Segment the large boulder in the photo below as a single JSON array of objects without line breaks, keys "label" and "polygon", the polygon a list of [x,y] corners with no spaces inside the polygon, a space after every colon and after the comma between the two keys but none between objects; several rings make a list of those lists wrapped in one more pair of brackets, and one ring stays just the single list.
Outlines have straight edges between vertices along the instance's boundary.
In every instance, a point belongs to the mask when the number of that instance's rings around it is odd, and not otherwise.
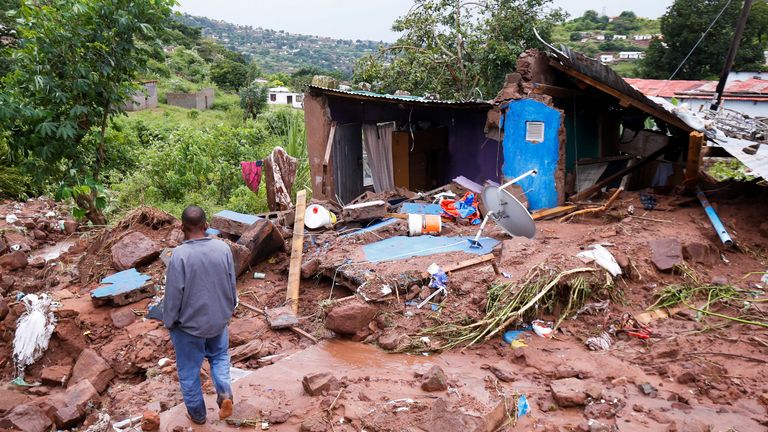
[{"label": "large boulder", "polygon": [[28,264],[28,259],[26,254],[20,250],[13,252],[0,256],[0,268],[2,268],[9,271],[13,271],[25,268]]},{"label": "large boulder", "polygon": [[340,334],[353,335],[368,325],[377,313],[377,309],[368,304],[358,300],[352,300],[334,306],[326,316],[325,323],[326,328]]},{"label": "large boulder", "polygon": [[0,388],[0,416],[2,416],[16,407],[24,404],[30,399],[26,394],[16,391],[10,389]]},{"label": "large boulder", "polygon": [[678,240],[673,238],[664,238],[650,241],[649,243],[651,250],[651,260],[658,270],[664,272],[672,271],[676,265],[684,264],[682,246]]},{"label": "large boulder", "polygon": [[44,410],[37,406],[30,404],[26,404],[17,406],[6,415],[0,422],[0,428],[21,430],[23,432],[45,432],[51,429],[53,423]]},{"label": "large boulder", "polygon": [[304,376],[302,380],[302,385],[306,393],[312,396],[317,396],[330,391],[340,389],[340,382],[330,372],[323,372],[321,373],[315,373]]},{"label": "large boulder", "polygon": [[145,235],[139,232],[131,232],[116,243],[111,248],[112,260],[114,268],[118,270],[125,270],[149,263],[158,257],[161,249],[154,241]]},{"label": "large boulder", "polygon": [[236,275],[239,277],[241,275],[250,268],[249,263],[250,254],[250,250],[246,247],[226,239],[222,239],[230,248],[233,258]]},{"label": "large boulder", "polygon": [[106,361],[102,358],[92,349],[84,349],[80,355],[73,369],[71,377],[69,381],[69,387],[72,387],[84,380],[88,380],[99,393],[103,392],[108,386],[115,374],[113,370]]}]

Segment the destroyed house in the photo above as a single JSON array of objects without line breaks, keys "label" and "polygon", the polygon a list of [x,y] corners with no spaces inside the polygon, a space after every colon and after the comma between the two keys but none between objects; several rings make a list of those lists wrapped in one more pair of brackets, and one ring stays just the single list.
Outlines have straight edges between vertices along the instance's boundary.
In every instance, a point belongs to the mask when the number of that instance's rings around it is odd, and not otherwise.
[{"label": "destroyed house", "polygon": [[[599,61],[568,50],[560,51],[552,48],[546,52],[531,50],[519,56],[516,72],[510,73],[497,97],[491,102],[460,102],[429,100],[421,97],[388,95],[310,87],[305,97],[305,118],[314,197],[348,202],[366,189],[380,192],[402,187],[417,191],[428,191],[450,183],[460,176],[465,188],[479,192],[485,183],[503,183],[535,168],[537,174],[518,182],[530,210],[542,210],[586,200],[602,190],[622,187],[627,190],[653,189],[663,193],[682,183],[693,184],[698,178],[702,155],[707,143],[704,129],[689,125],[684,115],[657,100],[652,100]],[[729,141],[733,146],[746,145],[745,141]],[[749,155],[737,154],[744,163]]]},{"label": "destroyed house", "polygon": [[500,165],[497,142],[486,137],[484,131],[485,117],[492,106],[487,102],[459,102],[432,100],[420,97],[387,95],[358,91],[348,91],[312,86],[305,92],[304,105],[308,150],[312,180],[313,196],[322,199],[334,198],[346,204],[362,193],[366,186],[379,192],[401,187],[416,191],[431,190],[451,182],[454,177],[463,176],[478,182],[497,178]]}]

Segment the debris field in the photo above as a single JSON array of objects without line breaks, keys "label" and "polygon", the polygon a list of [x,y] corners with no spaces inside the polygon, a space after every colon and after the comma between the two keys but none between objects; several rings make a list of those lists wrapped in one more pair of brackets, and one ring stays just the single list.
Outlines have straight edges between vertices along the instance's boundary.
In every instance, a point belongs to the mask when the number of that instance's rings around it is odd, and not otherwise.
[{"label": "debris field", "polygon": [[[195,426],[186,416],[176,376],[173,347],[160,319],[165,263],[183,239],[178,218],[152,208],[137,208],[109,228],[80,227],[64,208],[45,198],[0,204],[0,316],[2,327],[0,346],[0,427],[25,431],[70,430],[181,430],[368,431],[762,431],[768,429],[768,379],[764,366],[768,356],[768,276],[768,198],[764,188],[748,184],[721,184],[707,193],[733,239],[731,248],[721,243],[696,197],[685,193],[667,195],[611,190],[578,208],[593,210],[579,214],[535,214],[535,238],[513,237],[492,221],[482,231],[480,250],[469,246],[479,227],[467,218],[443,216],[438,233],[414,233],[406,212],[434,212],[435,195],[449,190],[461,198],[467,191],[454,182],[432,193],[415,194],[403,189],[383,194],[366,193],[344,208],[330,202],[310,200],[305,205],[332,212],[338,221],[310,230],[301,197],[294,208],[260,216],[224,212],[209,216],[211,234],[230,244],[237,265],[239,305],[229,326],[236,413],[226,421],[215,420],[215,391],[204,369],[204,388],[210,412],[206,426]],[[53,330],[27,365],[16,341],[36,306]]]}]

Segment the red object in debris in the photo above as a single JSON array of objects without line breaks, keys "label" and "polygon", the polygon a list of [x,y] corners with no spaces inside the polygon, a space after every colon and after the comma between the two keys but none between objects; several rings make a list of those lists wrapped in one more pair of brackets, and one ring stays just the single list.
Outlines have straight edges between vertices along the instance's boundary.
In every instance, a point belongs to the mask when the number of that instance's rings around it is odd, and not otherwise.
[{"label": "red object in debris", "polygon": [[313,213],[317,214],[319,210],[318,211],[318,207],[313,207]]},{"label": "red object in debris", "polygon": [[262,161],[250,161],[248,162],[240,162],[242,171],[242,176],[244,181],[250,190],[251,189],[254,193],[258,193],[258,191],[260,184],[262,172]]}]

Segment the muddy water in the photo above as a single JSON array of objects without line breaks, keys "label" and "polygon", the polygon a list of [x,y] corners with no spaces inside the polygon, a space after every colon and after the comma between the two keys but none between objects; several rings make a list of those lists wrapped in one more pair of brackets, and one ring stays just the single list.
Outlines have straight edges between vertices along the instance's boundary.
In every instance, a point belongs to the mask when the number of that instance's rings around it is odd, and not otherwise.
[{"label": "muddy water", "polygon": [[431,364],[438,359],[434,356],[426,356],[402,354],[392,354],[384,352],[374,346],[345,340],[332,339],[321,342],[316,348],[302,357],[312,364],[336,364],[343,363],[351,369],[370,369],[394,371],[400,371],[413,368],[417,366]]}]

